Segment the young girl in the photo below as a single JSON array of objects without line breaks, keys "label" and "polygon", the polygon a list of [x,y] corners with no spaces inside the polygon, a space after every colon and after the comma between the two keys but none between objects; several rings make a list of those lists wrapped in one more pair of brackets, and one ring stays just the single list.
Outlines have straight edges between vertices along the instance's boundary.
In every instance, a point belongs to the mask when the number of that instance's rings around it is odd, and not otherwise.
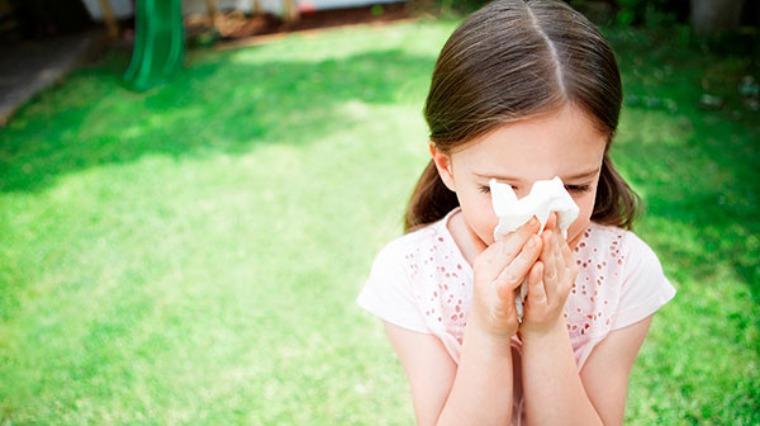
[{"label": "young girl", "polygon": [[[415,189],[406,216],[407,234],[389,243],[377,257],[357,303],[381,318],[409,379],[418,424],[484,425],[499,424],[622,424],[628,375],[655,312],[676,294],[651,249],[630,231],[636,197],[614,167],[607,153],[618,123],[622,97],[619,71],[609,44],[589,21],[562,2],[549,0],[497,0],[469,17],[451,36],[438,58],[424,112],[430,129],[432,159]],[[490,179],[512,186],[518,197],[526,196],[534,182],[559,176],[581,212],[563,239],[553,213],[543,231],[535,218],[496,242],[492,234],[497,223],[489,193]],[[517,320],[513,291],[526,279],[529,285],[522,323]]]}]

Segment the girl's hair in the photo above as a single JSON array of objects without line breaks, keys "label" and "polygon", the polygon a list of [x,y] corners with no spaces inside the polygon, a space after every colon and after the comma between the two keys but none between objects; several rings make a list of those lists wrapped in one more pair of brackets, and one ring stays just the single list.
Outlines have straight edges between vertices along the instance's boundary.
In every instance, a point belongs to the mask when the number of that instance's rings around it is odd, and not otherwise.
[{"label": "girl's hair", "polygon": [[[552,110],[569,103],[581,109],[591,118],[597,129],[608,136],[597,194],[591,219],[600,223],[630,228],[635,215],[638,198],[614,167],[608,155],[608,149],[617,127],[622,99],[620,75],[612,49],[597,29],[583,15],[562,2],[550,0],[496,0],[468,17],[447,41],[436,63],[424,112],[430,131],[430,138],[436,149],[446,154],[506,124]],[[405,218],[405,230],[409,231],[442,218],[459,204],[455,193],[449,190],[441,180],[431,159],[412,194]]]}]

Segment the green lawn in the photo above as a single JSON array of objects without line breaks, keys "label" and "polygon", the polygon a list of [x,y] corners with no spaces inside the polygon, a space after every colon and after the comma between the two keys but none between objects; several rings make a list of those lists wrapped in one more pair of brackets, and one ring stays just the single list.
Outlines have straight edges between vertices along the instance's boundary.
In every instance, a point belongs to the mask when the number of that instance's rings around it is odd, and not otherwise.
[{"label": "green lawn", "polygon": [[[400,234],[404,204],[428,154],[421,110],[436,55],[455,23],[422,22],[297,35],[249,49],[189,52],[188,68],[169,85],[139,94],[126,90],[119,79],[130,53],[113,51],[97,66],[81,69],[25,106],[0,134],[0,424],[99,424],[406,425],[414,421],[406,381],[378,322],[353,304],[375,253],[384,242]],[[739,79],[749,72],[758,77],[757,65],[739,56],[718,57],[696,48],[673,55],[664,42],[640,33],[614,32],[629,97],[614,153],[622,171],[647,202],[648,210],[637,229],[659,254],[679,293],[677,299],[657,316],[631,380],[627,417],[629,425],[729,424],[760,424],[760,233],[759,218],[760,114],[743,106],[735,92]],[[703,92],[723,96],[727,105],[718,112],[696,108]]]}]

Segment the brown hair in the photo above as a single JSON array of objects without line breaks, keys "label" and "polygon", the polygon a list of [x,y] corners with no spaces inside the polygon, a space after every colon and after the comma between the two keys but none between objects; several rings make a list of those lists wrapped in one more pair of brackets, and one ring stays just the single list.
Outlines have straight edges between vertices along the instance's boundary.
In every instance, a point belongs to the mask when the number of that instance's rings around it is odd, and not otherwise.
[{"label": "brown hair", "polygon": [[[607,152],[617,127],[622,99],[620,75],[612,49],[596,27],[581,14],[565,4],[555,0],[496,0],[468,17],[455,31],[442,49],[434,70],[424,112],[430,131],[430,140],[440,152],[448,153],[508,123],[555,109],[570,102],[586,112],[600,131],[608,135]],[[606,151],[591,219],[596,222],[630,228],[635,215],[638,198],[614,167]],[[411,230],[440,219],[459,204],[456,195],[443,184],[431,159],[417,184],[406,212],[405,231]]]}]

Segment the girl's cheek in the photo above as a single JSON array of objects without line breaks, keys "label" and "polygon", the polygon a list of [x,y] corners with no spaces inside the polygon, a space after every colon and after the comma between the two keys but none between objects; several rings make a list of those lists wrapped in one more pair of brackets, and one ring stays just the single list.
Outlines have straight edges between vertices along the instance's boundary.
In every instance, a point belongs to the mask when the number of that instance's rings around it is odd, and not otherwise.
[{"label": "girl's cheek", "polygon": [[495,215],[496,214],[492,214],[488,217],[482,218],[481,224],[478,228],[477,232],[478,236],[486,245],[490,245],[494,243],[494,239],[493,234],[498,222],[498,220]]},{"label": "girl's cheek", "polygon": [[477,209],[477,216],[474,218],[477,224],[474,228],[477,235],[481,240],[481,241],[487,245],[491,245],[494,241],[493,236],[494,231],[498,223],[498,218],[493,210],[490,199],[490,194],[489,199],[481,201]]}]

